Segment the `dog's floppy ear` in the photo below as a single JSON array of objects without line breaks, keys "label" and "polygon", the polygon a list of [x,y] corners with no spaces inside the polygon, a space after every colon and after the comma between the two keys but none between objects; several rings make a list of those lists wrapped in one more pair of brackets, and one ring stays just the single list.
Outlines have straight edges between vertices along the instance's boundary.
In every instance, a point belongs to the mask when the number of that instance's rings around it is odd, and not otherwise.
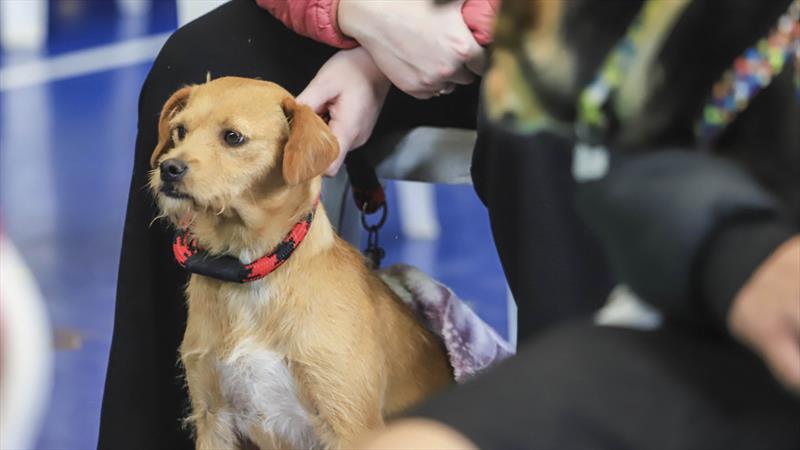
[{"label": "dog's floppy ear", "polygon": [[289,134],[284,150],[282,168],[285,181],[290,185],[296,185],[320,175],[335,161],[339,154],[339,146],[336,138],[321,118],[309,107],[299,103],[292,97],[287,97],[282,102],[282,108],[289,121]]},{"label": "dog's floppy ear", "polygon": [[160,114],[158,129],[159,135],[158,142],[151,156],[150,162],[151,168],[155,168],[159,157],[168,147],[172,143],[172,139],[168,122],[174,115],[184,107],[192,89],[192,86],[186,86],[175,92],[165,103]]}]

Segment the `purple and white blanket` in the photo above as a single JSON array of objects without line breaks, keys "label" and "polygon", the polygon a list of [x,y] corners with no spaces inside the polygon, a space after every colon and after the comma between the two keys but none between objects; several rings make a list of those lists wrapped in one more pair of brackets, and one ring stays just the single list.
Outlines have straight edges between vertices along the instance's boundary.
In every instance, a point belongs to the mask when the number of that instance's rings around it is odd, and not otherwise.
[{"label": "purple and white blanket", "polygon": [[390,288],[412,309],[428,329],[443,339],[454,373],[456,382],[461,383],[496,363],[514,354],[514,348],[502,338],[487,324],[461,299],[450,289],[413,267],[405,265],[395,265],[379,271],[379,275]]}]

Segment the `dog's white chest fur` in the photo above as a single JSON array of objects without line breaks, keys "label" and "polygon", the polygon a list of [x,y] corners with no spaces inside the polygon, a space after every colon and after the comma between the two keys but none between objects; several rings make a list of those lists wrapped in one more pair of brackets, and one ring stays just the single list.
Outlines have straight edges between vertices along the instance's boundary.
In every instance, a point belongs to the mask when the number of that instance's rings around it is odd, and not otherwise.
[{"label": "dog's white chest fur", "polygon": [[310,418],[298,399],[294,380],[284,358],[278,353],[264,349],[252,344],[242,343],[223,361],[218,362],[218,370],[222,395],[229,404],[237,427],[246,435],[247,429],[255,426],[259,427],[266,433],[274,435],[293,448],[315,448],[316,440]]}]

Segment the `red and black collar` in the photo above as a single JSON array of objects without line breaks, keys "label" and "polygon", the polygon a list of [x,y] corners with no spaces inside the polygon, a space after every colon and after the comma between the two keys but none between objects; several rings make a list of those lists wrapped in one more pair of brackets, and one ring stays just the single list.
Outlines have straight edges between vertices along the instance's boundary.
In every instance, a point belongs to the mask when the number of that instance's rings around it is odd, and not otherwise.
[{"label": "red and black collar", "polygon": [[205,250],[199,247],[195,239],[188,230],[179,230],[173,241],[172,247],[175,260],[190,272],[226,281],[242,283],[254,281],[265,277],[282,265],[302,242],[308,233],[317,207],[318,200],[311,211],[292,227],[290,231],[275,248],[265,255],[248,264],[242,263],[239,259],[229,255],[212,255]]}]

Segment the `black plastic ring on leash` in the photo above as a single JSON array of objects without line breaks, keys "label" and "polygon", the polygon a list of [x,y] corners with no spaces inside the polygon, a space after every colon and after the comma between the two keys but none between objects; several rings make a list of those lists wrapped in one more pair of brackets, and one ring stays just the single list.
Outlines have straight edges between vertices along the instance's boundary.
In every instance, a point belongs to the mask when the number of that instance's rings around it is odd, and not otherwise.
[{"label": "black plastic ring on leash", "polygon": [[[345,163],[351,185],[353,197],[361,216],[361,224],[368,233],[367,240],[367,245],[363,252],[369,262],[372,269],[378,269],[385,254],[385,250],[379,245],[379,231],[386,222],[388,214],[388,207],[385,192],[372,165],[367,159],[362,150],[358,150],[348,154]],[[371,225],[368,221],[368,215],[380,214],[379,220]]]},{"label": "black plastic ring on leash", "polygon": [[367,220],[367,218],[370,214],[367,213],[367,203],[363,203],[361,211],[361,223],[365,230],[370,231],[376,231],[380,229],[385,223],[387,219],[388,213],[388,208],[386,203],[380,204],[376,213],[380,212],[381,216],[379,220],[374,224],[370,225]]},{"label": "black plastic ring on leash", "polygon": [[382,259],[385,257],[385,250],[379,245],[379,231],[386,221],[388,213],[388,208],[385,202],[379,206],[381,216],[379,221],[371,225],[367,222],[367,204],[362,205],[361,218],[362,225],[368,234],[367,241],[367,245],[363,252],[369,263],[369,267],[374,270],[380,269]]}]

